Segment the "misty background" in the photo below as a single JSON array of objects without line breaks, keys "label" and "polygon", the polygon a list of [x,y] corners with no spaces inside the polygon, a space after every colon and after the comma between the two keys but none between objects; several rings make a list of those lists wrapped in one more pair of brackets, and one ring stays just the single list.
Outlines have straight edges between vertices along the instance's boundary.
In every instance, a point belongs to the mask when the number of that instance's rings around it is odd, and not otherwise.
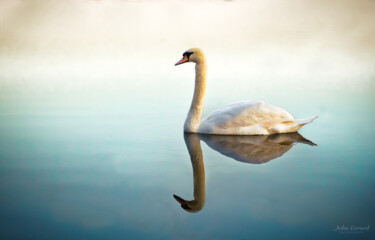
[{"label": "misty background", "polygon": [[272,91],[291,84],[301,90],[308,88],[334,88],[349,87],[355,91],[368,91],[375,72],[375,2],[370,0],[350,1],[213,1],[116,1],[40,1],[5,0],[0,2],[0,93],[2,97],[76,93],[81,94],[132,94],[145,95],[154,94],[149,90],[154,87],[160,88],[159,96],[164,94],[172,87],[179,86],[180,91],[187,88],[191,94],[193,74],[192,66],[175,68],[174,63],[178,61],[185,50],[192,47],[198,47],[204,50],[208,59],[208,89],[219,95],[230,85],[233,91],[250,91],[247,98],[251,98],[251,90],[256,87],[258,91]]}]

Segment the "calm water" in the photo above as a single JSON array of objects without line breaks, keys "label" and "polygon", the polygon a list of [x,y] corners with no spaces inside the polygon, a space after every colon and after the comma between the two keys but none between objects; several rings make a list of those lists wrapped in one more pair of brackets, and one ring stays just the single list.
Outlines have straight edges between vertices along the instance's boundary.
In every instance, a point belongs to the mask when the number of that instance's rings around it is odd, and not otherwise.
[{"label": "calm water", "polygon": [[[187,82],[188,89],[177,86],[169,93],[157,94],[165,85],[152,89],[156,93],[144,96],[138,92],[134,95],[135,86],[123,95],[83,95],[55,94],[24,96],[4,96],[1,101],[0,134],[0,235],[2,239],[86,239],[342,239],[370,239],[374,237],[375,213],[374,171],[375,167],[374,133],[373,121],[375,114],[371,91],[372,87],[360,90],[346,88],[322,90],[317,88],[302,92],[297,89],[288,89],[278,94],[256,93],[258,90],[246,90],[225,93],[208,89],[205,113],[230,101],[256,97],[284,107],[298,117],[321,116],[313,123],[303,128],[299,134],[264,137],[212,137],[201,135],[183,135],[182,128],[192,92],[192,82]],[[334,231],[343,225],[349,228],[354,226],[371,228],[363,231]]]},{"label": "calm water", "polygon": [[[275,1],[271,0],[235,1],[188,1],[156,0],[128,1],[50,0],[26,1],[0,0],[0,239],[190,239],[246,240],[255,239],[339,240],[346,239],[375,239],[375,97],[375,13],[375,2],[366,0],[346,1]],[[183,134],[182,129],[193,92],[193,64],[174,67],[184,51],[193,46],[205,50],[208,64],[208,80],[203,116],[223,105],[242,100],[261,100],[283,107],[299,119],[319,115],[318,119],[301,129],[300,133],[267,137],[227,137]]]}]

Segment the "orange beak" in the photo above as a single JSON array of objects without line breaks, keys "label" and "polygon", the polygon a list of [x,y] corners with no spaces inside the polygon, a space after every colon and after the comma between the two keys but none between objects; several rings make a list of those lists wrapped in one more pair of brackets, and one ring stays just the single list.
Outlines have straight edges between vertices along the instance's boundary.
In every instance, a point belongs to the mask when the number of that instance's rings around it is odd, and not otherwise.
[{"label": "orange beak", "polygon": [[179,61],[174,65],[176,66],[189,61],[188,57],[185,55],[184,56],[180,61]]}]

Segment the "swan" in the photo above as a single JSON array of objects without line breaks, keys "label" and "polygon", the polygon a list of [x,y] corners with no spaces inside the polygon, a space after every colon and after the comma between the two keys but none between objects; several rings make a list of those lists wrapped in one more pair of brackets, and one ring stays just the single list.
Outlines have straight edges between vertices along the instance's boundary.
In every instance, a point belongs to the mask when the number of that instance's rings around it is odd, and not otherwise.
[{"label": "swan", "polygon": [[206,74],[207,66],[205,57],[202,50],[195,48],[191,48],[183,53],[183,58],[175,64],[175,66],[189,62],[195,63],[195,87],[192,102],[184,124],[184,131],[192,133],[214,134],[225,135],[266,135],[280,133],[296,132],[303,126],[313,121],[317,116],[304,119],[296,119],[287,111],[279,107],[260,101],[249,100],[233,103],[225,106],[214,111],[201,121],[201,116],[203,108],[204,95],[206,86]]}]

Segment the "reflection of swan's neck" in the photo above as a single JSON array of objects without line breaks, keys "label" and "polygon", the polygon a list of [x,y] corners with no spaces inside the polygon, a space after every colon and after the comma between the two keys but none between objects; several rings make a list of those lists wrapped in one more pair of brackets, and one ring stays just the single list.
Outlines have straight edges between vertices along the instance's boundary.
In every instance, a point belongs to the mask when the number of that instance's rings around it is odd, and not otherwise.
[{"label": "reflection of swan's neck", "polygon": [[186,132],[196,132],[199,126],[200,122],[200,120],[203,108],[204,95],[206,86],[206,68],[207,70],[205,59],[201,59],[203,60],[196,64],[195,69],[196,72],[195,83],[194,95],[192,101],[186,120],[185,119],[184,130]]},{"label": "reflection of swan's neck", "polygon": [[205,201],[205,176],[203,158],[202,152],[200,144],[200,140],[196,134],[185,135],[185,142],[188,149],[192,164],[193,169],[194,181],[194,200],[187,202],[192,211],[198,211],[202,209]]}]

